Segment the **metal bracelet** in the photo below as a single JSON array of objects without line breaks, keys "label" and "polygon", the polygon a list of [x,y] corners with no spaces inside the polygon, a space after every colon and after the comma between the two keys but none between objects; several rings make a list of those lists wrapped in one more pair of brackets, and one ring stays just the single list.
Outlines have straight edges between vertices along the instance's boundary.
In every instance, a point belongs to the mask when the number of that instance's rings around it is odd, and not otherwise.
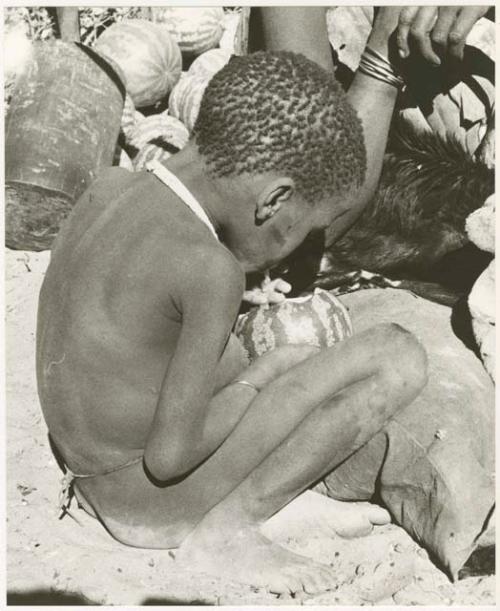
[{"label": "metal bracelet", "polygon": [[405,85],[404,80],[399,76],[391,63],[379,53],[367,46],[361,57],[360,63],[358,68],[360,72],[366,75],[397,88],[398,89],[402,89]]},{"label": "metal bracelet", "polygon": [[260,389],[254,384],[245,380],[235,380],[231,383],[234,384],[238,384],[246,386],[251,388],[255,390],[257,393],[260,392]]}]

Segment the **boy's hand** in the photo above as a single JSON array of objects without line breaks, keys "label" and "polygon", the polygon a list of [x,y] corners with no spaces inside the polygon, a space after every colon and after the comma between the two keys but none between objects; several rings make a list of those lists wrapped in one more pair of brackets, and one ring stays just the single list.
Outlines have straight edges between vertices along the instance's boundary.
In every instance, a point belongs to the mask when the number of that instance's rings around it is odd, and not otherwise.
[{"label": "boy's hand", "polygon": [[260,287],[245,291],[243,297],[245,301],[253,305],[262,305],[279,303],[285,301],[285,295],[291,291],[291,285],[280,278],[270,279],[267,275]]},{"label": "boy's hand", "polygon": [[400,57],[407,58],[410,54],[410,47],[415,46],[424,58],[435,65],[441,65],[440,57],[447,53],[453,58],[461,60],[467,36],[477,21],[488,13],[490,6],[447,6],[437,7],[427,6],[423,7],[407,6],[402,8],[400,12],[397,36],[397,44]]}]

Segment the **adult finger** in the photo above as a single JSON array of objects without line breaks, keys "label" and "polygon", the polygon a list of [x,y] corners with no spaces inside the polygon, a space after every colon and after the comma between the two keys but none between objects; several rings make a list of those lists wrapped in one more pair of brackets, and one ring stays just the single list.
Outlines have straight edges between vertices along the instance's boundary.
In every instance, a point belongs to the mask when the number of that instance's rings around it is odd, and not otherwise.
[{"label": "adult finger", "polygon": [[448,49],[451,56],[461,60],[463,57],[463,53],[467,37],[475,23],[483,16],[487,13],[488,7],[468,6],[466,7],[462,7],[448,36]]},{"label": "adult finger", "polygon": [[424,59],[437,65],[441,63],[439,56],[435,52],[432,46],[430,35],[436,22],[438,14],[438,7],[425,7],[420,7],[420,8],[410,28],[410,38],[419,50]]},{"label": "adult finger", "polygon": [[405,6],[401,11],[399,15],[397,34],[396,38],[398,50],[400,57],[405,58],[409,56],[410,52],[408,40],[409,32],[414,19],[419,10],[419,7],[409,6]]},{"label": "adult finger", "polygon": [[450,31],[460,10],[460,7],[450,6],[446,6],[444,7],[439,7],[438,12],[438,17],[431,34],[431,41],[439,47],[443,53],[447,48]]}]

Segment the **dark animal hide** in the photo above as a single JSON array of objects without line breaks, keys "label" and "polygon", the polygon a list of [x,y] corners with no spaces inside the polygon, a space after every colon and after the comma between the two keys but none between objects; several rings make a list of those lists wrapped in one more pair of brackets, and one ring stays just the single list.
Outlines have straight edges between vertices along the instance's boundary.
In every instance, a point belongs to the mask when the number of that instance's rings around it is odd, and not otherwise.
[{"label": "dark animal hide", "polygon": [[469,241],[465,232],[465,220],[470,213],[481,206],[494,189],[494,170],[475,160],[453,136],[444,139],[434,132],[417,131],[411,124],[405,122],[398,125],[393,135],[391,149],[385,158],[381,179],[376,194],[354,225],[334,243],[328,244],[328,234],[311,236],[288,262],[288,279],[299,291],[317,286],[331,290],[345,283],[349,273],[362,269],[394,279],[405,280],[401,285],[436,301],[451,303],[468,290],[476,278],[489,262],[492,256],[477,250]]}]

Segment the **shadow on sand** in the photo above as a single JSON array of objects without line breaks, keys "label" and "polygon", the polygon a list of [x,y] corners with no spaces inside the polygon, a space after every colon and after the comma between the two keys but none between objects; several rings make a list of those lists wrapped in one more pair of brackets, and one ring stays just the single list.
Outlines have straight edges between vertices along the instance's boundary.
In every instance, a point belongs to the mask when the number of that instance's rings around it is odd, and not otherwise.
[{"label": "shadow on sand", "polygon": [[7,605],[13,605],[36,606],[40,605],[63,606],[89,606],[97,604],[77,593],[64,592],[60,592],[49,590],[30,590],[32,591],[14,592],[7,592]]},{"label": "shadow on sand", "polygon": [[[32,591],[14,592],[7,592],[7,605],[32,606],[101,606],[96,603],[78,593],[64,592],[60,592],[49,590],[30,590]],[[210,606],[213,604],[202,600],[188,600],[161,598],[156,598],[152,597],[144,600],[141,604],[143,606]]]}]

